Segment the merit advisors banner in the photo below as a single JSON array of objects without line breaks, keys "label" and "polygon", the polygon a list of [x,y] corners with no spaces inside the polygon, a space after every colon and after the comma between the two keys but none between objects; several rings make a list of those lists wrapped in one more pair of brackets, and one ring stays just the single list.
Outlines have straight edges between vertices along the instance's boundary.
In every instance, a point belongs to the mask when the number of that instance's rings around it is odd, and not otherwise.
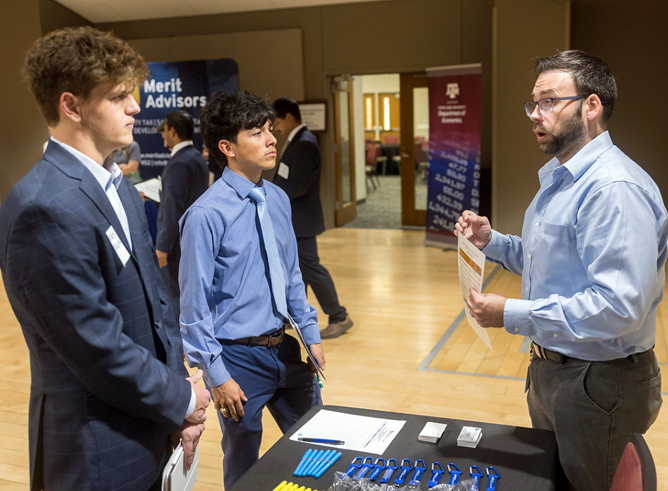
[{"label": "merit advisors banner", "polygon": [[480,156],[480,132],[481,64],[427,69],[430,107],[429,168],[426,245],[457,248],[457,239],[454,235],[454,226],[463,210],[469,209],[477,213],[479,208]]},{"label": "merit advisors banner", "polygon": [[167,114],[176,110],[184,110],[191,114],[195,121],[195,133],[193,139],[195,146],[199,151],[203,148],[199,125],[199,110],[205,105],[208,98],[218,91],[233,93],[239,89],[238,67],[233,59],[211,59],[205,60],[170,62],[149,62],[150,76],[139,89],[139,96],[141,111],[135,119],[134,138],[141,148],[141,158],[140,173],[143,179],[153,178],[161,174],[170,157],[170,150],[164,147],[162,136],[156,129],[162,122]]}]

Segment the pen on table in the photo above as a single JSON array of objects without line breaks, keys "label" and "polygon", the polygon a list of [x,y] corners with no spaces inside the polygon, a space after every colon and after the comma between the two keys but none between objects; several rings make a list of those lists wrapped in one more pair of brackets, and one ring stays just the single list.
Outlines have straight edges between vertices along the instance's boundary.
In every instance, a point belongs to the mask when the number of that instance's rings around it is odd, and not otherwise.
[{"label": "pen on table", "polygon": [[341,452],[337,452],[335,456],[328,461],[323,467],[321,467],[314,477],[316,478],[316,479],[321,477],[342,455],[343,454]]},{"label": "pen on table", "polygon": [[309,473],[307,475],[314,477],[321,466],[326,464],[329,459],[336,453],[334,449],[329,449],[322,454],[318,462],[314,466],[309,469]]},{"label": "pen on table", "polygon": [[299,437],[298,440],[299,441],[310,443],[317,443],[333,445],[344,445],[346,441],[330,439],[316,438]]},{"label": "pen on table", "polygon": [[310,462],[311,456],[315,451],[312,449],[307,449],[300,463],[295,470],[293,474],[293,475],[298,476],[299,476],[301,472]]},{"label": "pen on table", "polygon": [[326,450],[318,450],[315,457],[313,458],[310,466],[302,471],[303,476],[308,476],[312,475],[313,470],[317,468],[321,463],[325,456],[329,450],[325,451]]},{"label": "pen on table", "polygon": [[273,489],[273,491],[278,491],[282,489],[287,485],[287,481],[283,480],[278,486]]}]

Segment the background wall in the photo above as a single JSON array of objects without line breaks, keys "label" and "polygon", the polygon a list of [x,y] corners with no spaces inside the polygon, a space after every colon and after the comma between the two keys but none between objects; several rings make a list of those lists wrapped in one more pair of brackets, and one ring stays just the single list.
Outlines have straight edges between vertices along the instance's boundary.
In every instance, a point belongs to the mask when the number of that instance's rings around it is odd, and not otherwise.
[{"label": "background wall", "polygon": [[[668,37],[664,34],[668,3],[664,0],[393,0],[389,1],[208,16],[103,24],[97,27],[110,29],[123,38],[153,44],[159,39],[176,38],[152,49],[151,58],[169,58],[177,38],[213,36],[206,55],[227,52],[238,37],[231,34],[300,29],[303,53],[289,55],[302,60],[303,74],[293,74],[295,93],[301,83],[306,100],[327,100],[331,127],[332,108],[329,76],[344,74],[396,73],[454,64],[483,63],[482,140],[481,167],[488,173],[494,160],[493,224],[504,232],[519,233],[525,208],[538,187],[536,172],[548,157],[540,153],[521,105],[529,98],[534,79],[532,71],[534,57],[554,54],[558,49],[581,48],[605,58],[618,78],[620,97],[609,128],[615,142],[646,169],[668,195],[668,175],[661,167],[666,155],[663,145],[668,135],[660,119],[663,115],[662,93],[668,74]],[[0,87],[5,98],[0,121],[0,199],[4,199],[9,188],[34,164],[48,135],[43,120],[18,74],[25,51],[34,38],[54,28],[89,23],[51,0],[0,0],[3,16],[0,20],[0,51],[3,62]],[[322,198],[328,227],[334,224],[334,170],[331,132],[319,135],[323,156]],[[244,81],[249,68],[240,65],[241,81],[260,93],[271,93],[271,81],[284,67],[268,64],[267,73],[255,73]],[[271,47],[260,44],[253,47],[259,60],[271,53]],[[205,51],[191,53],[200,59]],[[279,94],[298,98],[300,94]]]}]

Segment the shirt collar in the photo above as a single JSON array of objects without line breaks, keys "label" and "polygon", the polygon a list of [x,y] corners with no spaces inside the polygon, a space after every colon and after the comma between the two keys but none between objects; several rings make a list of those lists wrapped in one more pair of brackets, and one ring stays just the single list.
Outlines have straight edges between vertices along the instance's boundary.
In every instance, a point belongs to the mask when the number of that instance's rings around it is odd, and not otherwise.
[{"label": "shirt collar", "polygon": [[288,139],[288,142],[292,141],[292,140],[295,136],[302,128],[306,127],[306,125],[302,123],[303,124],[301,124],[293,129],[288,136],[287,141]]},{"label": "shirt collar", "polygon": [[605,131],[587,144],[574,155],[564,166],[573,176],[574,181],[577,181],[591,166],[598,158],[603,153],[613,147],[613,144],[608,131]]},{"label": "shirt collar", "polygon": [[562,166],[556,157],[552,159],[541,168],[539,172],[539,178],[542,184],[547,176],[552,174],[556,169],[563,168],[563,172],[567,172],[571,174],[574,182],[584,175],[601,154],[613,147],[613,143],[608,131],[605,131],[587,144]]},{"label": "shirt collar", "polygon": [[91,173],[105,191],[112,180],[117,180],[122,175],[122,171],[112,159],[107,158],[102,166],[86,155],[71,146],[51,137],[50,139],[61,146],[83,164]]},{"label": "shirt collar", "polygon": [[265,180],[261,179],[257,185],[244,177],[238,174],[228,167],[223,170],[222,178],[227,184],[233,188],[242,199],[248,198],[250,192],[253,188],[263,186]]},{"label": "shirt collar", "polygon": [[190,140],[186,140],[188,141],[184,141],[180,142],[173,147],[171,152],[171,156],[174,156],[178,151],[187,146],[192,146],[194,141]]}]

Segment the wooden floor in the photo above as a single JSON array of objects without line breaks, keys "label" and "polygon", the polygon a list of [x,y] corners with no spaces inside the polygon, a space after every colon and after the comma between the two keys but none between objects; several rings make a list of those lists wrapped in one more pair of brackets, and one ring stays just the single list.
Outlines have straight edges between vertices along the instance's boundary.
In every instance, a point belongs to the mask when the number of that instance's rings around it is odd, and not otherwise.
[{"label": "wooden floor", "polygon": [[[462,313],[455,252],[423,247],[424,233],[416,231],[354,229],[339,229],[327,231],[318,240],[322,261],[332,273],[341,301],[348,309],[356,326],[340,338],[323,341],[327,363],[325,390],[323,394],[324,403],[523,426],[531,426],[524,394],[524,380],[528,359],[524,338],[507,334],[504,330],[490,330],[494,352],[490,352],[467,325]],[[0,293],[0,474],[0,490],[28,490],[28,430],[29,367],[27,350],[20,330],[2,289]],[[200,470],[196,491],[222,490],[220,431],[214,411],[210,408],[208,425],[200,445]],[[660,491],[668,491],[668,409],[666,407],[646,436],[656,464]],[[519,297],[520,283],[518,278],[487,263],[485,290],[513,297]],[[659,310],[656,351],[663,366],[668,362],[668,304],[666,300]],[[269,414],[264,414],[265,429],[262,452],[266,451],[281,435]],[[326,319],[319,310],[321,327],[325,327]],[[664,382],[664,396],[668,391],[668,382]]]}]

